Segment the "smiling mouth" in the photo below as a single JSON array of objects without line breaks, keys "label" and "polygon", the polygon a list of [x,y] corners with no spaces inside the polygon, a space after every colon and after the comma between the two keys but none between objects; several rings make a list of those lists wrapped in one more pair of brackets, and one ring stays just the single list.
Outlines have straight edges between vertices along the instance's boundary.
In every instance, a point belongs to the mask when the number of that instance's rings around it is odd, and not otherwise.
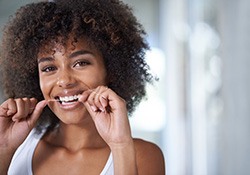
[{"label": "smiling mouth", "polygon": [[65,104],[70,103],[78,101],[78,99],[79,99],[81,95],[79,94],[77,95],[68,96],[60,97],[58,96],[54,98],[58,101],[60,102],[58,103]]}]

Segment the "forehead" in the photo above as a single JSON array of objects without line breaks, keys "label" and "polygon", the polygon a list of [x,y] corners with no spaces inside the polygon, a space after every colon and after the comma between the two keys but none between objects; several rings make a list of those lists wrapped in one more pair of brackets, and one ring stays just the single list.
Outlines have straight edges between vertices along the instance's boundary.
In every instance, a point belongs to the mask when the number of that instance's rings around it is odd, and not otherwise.
[{"label": "forehead", "polygon": [[55,53],[56,52],[60,52],[69,53],[73,52],[77,50],[87,50],[96,53],[101,56],[102,55],[99,50],[95,47],[94,43],[90,41],[91,40],[85,37],[81,38],[76,39],[78,38],[68,37],[70,38],[58,38],[54,40],[49,40],[42,43],[38,53],[38,58],[43,55],[50,55]]}]

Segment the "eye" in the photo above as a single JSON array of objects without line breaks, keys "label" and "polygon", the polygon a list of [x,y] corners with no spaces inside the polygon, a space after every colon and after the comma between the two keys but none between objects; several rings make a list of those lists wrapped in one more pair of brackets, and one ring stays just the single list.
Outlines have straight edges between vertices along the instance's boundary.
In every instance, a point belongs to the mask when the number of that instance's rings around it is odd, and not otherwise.
[{"label": "eye", "polygon": [[78,60],[74,63],[73,67],[82,67],[86,66],[90,64],[90,62],[86,60]]},{"label": "eye", "polygon": [[43,68],[40,70],[43,72],[51,72],[56,70],[56,67],[54,66],[47,66]]}]

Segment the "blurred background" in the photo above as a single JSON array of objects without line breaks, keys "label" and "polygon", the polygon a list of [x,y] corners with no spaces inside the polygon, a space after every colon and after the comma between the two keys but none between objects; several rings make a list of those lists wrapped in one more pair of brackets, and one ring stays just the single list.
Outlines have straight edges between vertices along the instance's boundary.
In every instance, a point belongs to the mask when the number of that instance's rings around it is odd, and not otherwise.
[{"label": "blurred background", "polygon": [[[166,174],[171,175],[250,175],[250,64],[250,34],[250,23],[249,19],[250,13],[250,1],[246,0],[235,1],[231,0],[123,0],[133,8],[135,14],[148,32],[147,39],[152,49],[147,54],[147,60],[151,67],[152,73],[158,77],[159,81],[153,86],[148,86],[148,99],[142,102],[138,109],[130,119],[134,137],[140,137],[153,142],[160,146],[163,151],[166,162]],[[0,28],[2,28],[9,15],[13,14],[18,7],[33,0],[26,0],[13,1],[7,0],[0,0]]]}]

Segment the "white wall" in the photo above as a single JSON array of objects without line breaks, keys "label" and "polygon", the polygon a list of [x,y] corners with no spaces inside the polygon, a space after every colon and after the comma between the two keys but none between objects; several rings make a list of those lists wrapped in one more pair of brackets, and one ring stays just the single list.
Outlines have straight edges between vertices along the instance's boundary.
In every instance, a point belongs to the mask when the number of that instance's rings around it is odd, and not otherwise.
[{"label": "white wall", "polygon": [[218,174],[225,174],[229,175],[240,174],[244,175],[250,173],[250,99],[250,37],[249,33],[250,29],[250,23],[249,19],[250,13],[250,1],[246,0],[234,1],[221,0],[220,17],[221,24],[220,25],[220,31],[223,42],[221,49],[223,61],[223,93],[225,114],[220,122],[219,131],[219,148],[220,158],[218,168]]}]

